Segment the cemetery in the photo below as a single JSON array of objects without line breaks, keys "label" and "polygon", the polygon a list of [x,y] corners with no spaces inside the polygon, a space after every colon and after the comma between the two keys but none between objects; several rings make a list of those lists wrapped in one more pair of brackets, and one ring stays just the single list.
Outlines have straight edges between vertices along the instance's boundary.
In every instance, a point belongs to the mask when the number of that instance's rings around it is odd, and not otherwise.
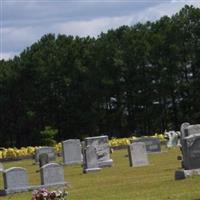
[{"label": "cemetery", "polygon": [[[132,199],[132,196],[139,200],[152,199],[164,200],[171,199],[184,200],[189,199],[193,200],[200,196],[200,192],[197,188],[200,183],[200,166],[199,157],[200,147],[199,143],[200,125],[198,124],[192,125],[188,123],[182,123],[180,130],[180,146],[177,141],[176,145],[169,145],[170,141],[170,137],[162,144],[158,138],[162,138],[165,136],[153,137],[144,137],[128,139],[119,139],[119,144],[127,142],[126,148],[110,151],[110,144],[116,144],[117,139],[109,143],[107,135],[101,136],[89,137],[82,141],[75,139],[66,140],[62,142],[62,154],[55,153],[55,149],[51,147],[40,147],[36,149],[34,157],[27,159],[23,159],[16,161],[7,161],[1,163],[0,194],[0,199],[5,199],[26,200],[39,193],[57,188],[64,190],[63,195],[67,194],[66,199],[74,200],[79,199],[88,200],[113,199]],[[165,135],[174,135],[170,131]]]},{"label": "cemetery", "polygon": [[[185,1],[179,1],[170,0],[153,2],[137,1],[38,1],[34,0],[30,2],[22,1],[18,5],[13,1],[1,1],[1,27],[0,90],[0,200],[200,200],[200,117],[198,88],[200,84],[200,28],[200,9],[196,0],[187,5],[183,5]],[[18,52],[21,47],[31,41],[31,45],[22,51]],[[182,7],[177,2],[182,3],[183,7],[178,13],[172,13]],[[18,42],[22,46],[13,48]],[[8,52],[2,48],[11,48]]]}]

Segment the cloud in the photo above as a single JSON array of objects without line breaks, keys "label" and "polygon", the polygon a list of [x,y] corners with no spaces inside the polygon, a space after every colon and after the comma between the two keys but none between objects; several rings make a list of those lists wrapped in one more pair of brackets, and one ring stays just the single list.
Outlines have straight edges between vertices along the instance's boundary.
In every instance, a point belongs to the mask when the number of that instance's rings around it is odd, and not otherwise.
[{"label": "cloud", "polygon": [[[51,30],[54,30],[54,32],[64,34],[71,35],[86,36],[90,35],[91,36],[96,36],[100,34],[101,32],[105,32],[110,29],[114,29],[119,27],[123,25],[133,25],[139,22],[154,21],[165,15],[170,16],[174,14],[180,10],[185,4],[187,1],[187,3],[192,2],[188,0],[183,2],[174,2],[174,0],[172,0],[170,3],[166,2],[153,7],[146,8],[145,10],[136,12],[136,11],[130,14],[125,16],[115,17],[102,17],[90,20],[74,21],[64,22],[58,23],[53,26]],[[196,1],[196,6],[199,5]]]},{"label": "cloud", "polygon": [[[45,7],[38,7],[39,4],[32,4],[32,10],[29,3],[23,8],[24,12],[20,13],[20,8],[17,7],[18,11],[12,17],[8,15],[13,12],[13,7],[9,8],[7,13],[4,17],[8,16],[8,20],[4,20],[5,22],[2,31],[2,56],[7,59],[9,56],[13,57],[14,52],[19,53],[28,46],[40,39],[43,34],[50,33],[71,35],[86,36],[96,36],[112,28],[113,29],[123,25],[132,25],[139,22],[154,21],[165,15],[171,16],[177,12],[186,4],[191,4],[195,6],[199,6],[198,1],[184,0],[173,0],[169,1],[163,1],[163,3],[157,4],[151,4],[151,6],[145,7],[138,9],[138,3],[121,4],[121,10],[125,9],[126,11],[120,13],[119,7],[113,7],[112,4],[104,4],[112,7],[105,6],[106,13],[97,14],[96,16],[94,11],[99,10],[94,5],[99,5],[99,2],[91,4],[88,12],[88,5],[81,9],[80,4],[66,5],[54,7],[50,3]],[[74,18],[73,11],[81,11],[79,15]],[[92,13],[92,7],[94,9],[93,14],[89,15],[87,14],[90,10]],[[98,8],[102,11],[104,6]],[[108,13],[109,9],[112,13],[112,15]],[[112,11],[116,9],[116,13]],[[19,16],[15,15],[19,13]]]},{"label": "cloud", "polygon": [[76,35],[81,36],[88,36],[88,35],[92,36],[96,36],[100,34],[101,32],[105,32],[109,29],[114,28],[116,28],[122,25],[130,25],[131,21],[132,21],[131,17],[127,16],[122,16],[124,17],[112,17],[100,18],[91,20],[83,21],[73,21],[64,23],[56,24],[55,26],[55,30],[62,34]]},{"label": "cloud", "polygon": [[26,47],[30,45],[37,40],[39,35],[39,30],[37,33],[37,29],[35,30],[34,31],[34,27],[28,26],[26,27],[10,27],[2,28],[2,42],[1,40],[2,45],[2,49],[3,53],[8,52],[19,52],[23,50]]},{"label": "cloud", "polygon": [[14,57],[16,54],[16,52],[9,52],[5,53],[0,53],[0,60],[5,59],[3,60],[8,60],[14,58]]}]

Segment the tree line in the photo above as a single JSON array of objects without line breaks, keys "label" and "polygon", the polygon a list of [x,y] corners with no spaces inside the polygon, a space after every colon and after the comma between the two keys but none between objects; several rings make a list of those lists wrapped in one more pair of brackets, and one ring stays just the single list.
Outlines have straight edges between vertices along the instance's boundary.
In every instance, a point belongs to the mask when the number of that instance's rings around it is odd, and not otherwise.
[{"label": "tree line", "polygon": [[110,30],[106,33],[101,33],[97,38],[89,37],[77,37],[62,35],[46,34],[38,41],[26,49],[19,55],[7,61],[0,60],[0,146],[41,145],[44,131],[54,133],[57,141],[69,138],[83,138],[87,136],[106,134],[110,136],[123,137],[133,135],[149,135],[156,132],[161,132],[168,128],[178,130],[182,122],[200,123],[200,18],[200,9],[187,5],[176,14],[171,17],[165,16],[154,22],[139,23],[132,26],[122,26],[114,30]]}]

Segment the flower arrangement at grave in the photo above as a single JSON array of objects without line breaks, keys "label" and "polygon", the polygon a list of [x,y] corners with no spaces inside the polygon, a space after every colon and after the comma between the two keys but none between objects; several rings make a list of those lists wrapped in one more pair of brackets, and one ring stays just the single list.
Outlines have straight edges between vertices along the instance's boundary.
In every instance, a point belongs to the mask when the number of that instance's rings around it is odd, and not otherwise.
[{"label": "flower arrangement at grave", "polygon": [[68,195],[68,193],[65,189],[52,191],[48,191],[47,189],[43,188],[42,189],[36,190],[33,192],[31,200],[66,200]]}]

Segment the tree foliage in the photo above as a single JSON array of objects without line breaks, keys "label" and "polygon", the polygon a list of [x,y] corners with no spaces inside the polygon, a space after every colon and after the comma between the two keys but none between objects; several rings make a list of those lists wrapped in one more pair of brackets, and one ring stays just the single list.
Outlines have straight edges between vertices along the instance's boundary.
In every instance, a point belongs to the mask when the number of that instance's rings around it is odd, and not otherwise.
[{"label": "tree foliage", "polygon": [[186,5],[180,12],[171,17],[165,16],[155,22],[148,22],[131,26],[122,26],[115,30],[110,30],[106,33],[101,33],[97,38],[87,37],[82,38],[70,36],[49,34],[45,35],[37,42],[23,51],[18,57],[8,61],[0,60],[0,105],[1,109],[0,116],[1,127],[0,132],[0,142],[2,146],[40,145],[43,141],[41,134],[49,126],[58,131],[50,139],[62,140],[69,138],[82,138],[95,135],[104,134],[111,136],[127,136],[133,134],[146,135],[167,129],[179,129],[180,124],[185,121],[192,123],[199,123],[200,115],[200,28],[200,9]]}]

